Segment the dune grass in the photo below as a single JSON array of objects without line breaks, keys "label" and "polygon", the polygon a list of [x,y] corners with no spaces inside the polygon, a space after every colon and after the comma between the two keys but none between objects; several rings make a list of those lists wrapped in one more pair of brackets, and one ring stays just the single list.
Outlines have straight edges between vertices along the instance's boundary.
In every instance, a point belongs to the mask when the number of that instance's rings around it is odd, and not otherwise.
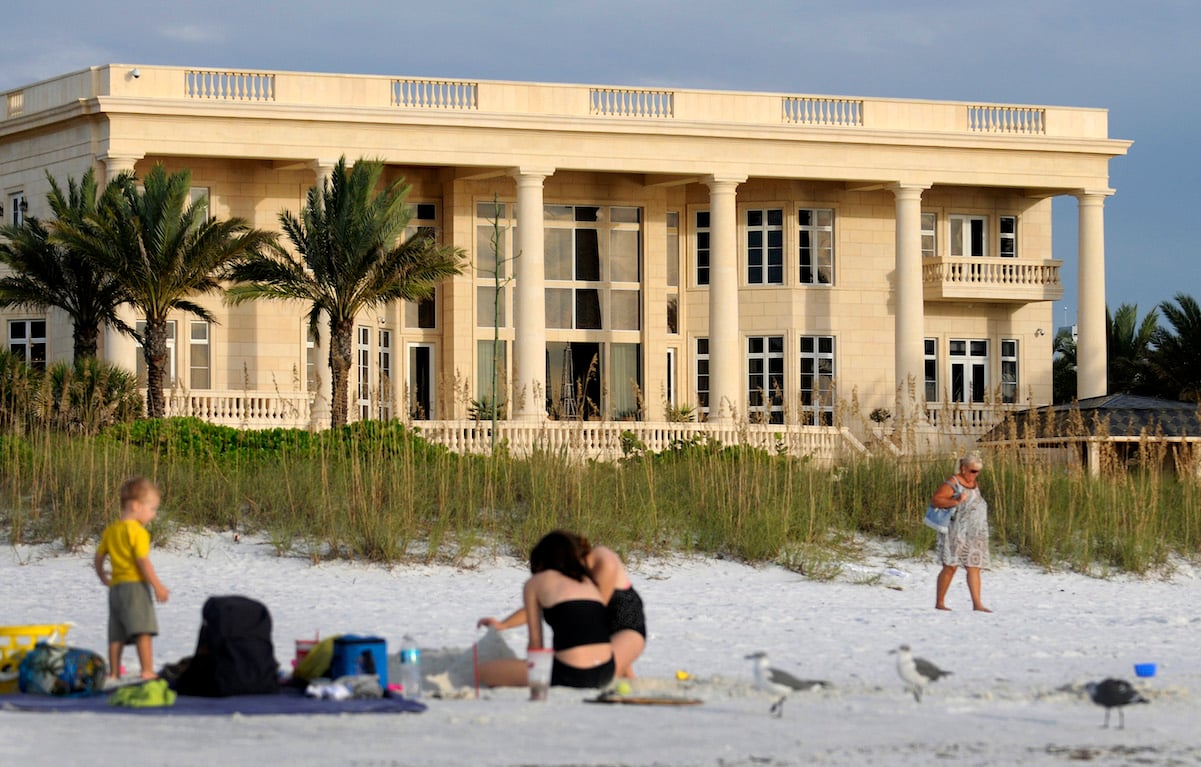
[{"label": "dune grass", "polygon": [[[525,552],[548,528],[574,528],[627,554],[704,553],[800,567],[816,577],[833,573],[831,552],[847,542],[866,535],[902,541],[915,555],[931,550],[934,534],[920,523],[928,495],[954,469],[951,457],[921,460],[866,455],[834,468],[753,449],[694,442],[663,453],[608,463],[572,460],[557,454],[462,456],[430,444],[400,424],[363,423],[320,434],[284,430],[251,433],[182,419],[140,422],[107,430],[98,437],[72,436],[50,430],[0,437],[0,524],[11,543],[57,541],[69,549],[88,545],[115,513],[115,487],[134,472],[153,477],[164,490],[164,508],[155,532],[161,540],[182,527],[264,534],[281,554],[350,558],[389,563],[418,560],[459,562],[486,551]],[[990,506],[994,549],[1052,568],[1068,567],[1099,574],[1121,571],[1143,573],[1163,566],[1173,555],[1194,556],[1201,545],[1201,489],[1191,473],[1169,470],[1161,448],[1149,444],[1139,460],[1110,465],[1101,477],[1090,477],[1077,466],[1030,459],[1016,450],[987,455],[982,487]]]}]

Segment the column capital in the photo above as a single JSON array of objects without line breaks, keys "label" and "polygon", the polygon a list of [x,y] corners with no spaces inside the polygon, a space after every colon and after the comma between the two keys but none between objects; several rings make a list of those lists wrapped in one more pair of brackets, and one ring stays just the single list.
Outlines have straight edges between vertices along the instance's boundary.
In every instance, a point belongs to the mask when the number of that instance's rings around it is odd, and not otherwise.
[{"label": "column capital", "polygon": [[923,192],[931,188],[931,184],[926,183],[908,182],[897,182],[886,185],[888,189],[893,192],[898,199],[920,199]]},{"label": "column capital", "polygon": [[539,184],[540,183],[555,173],[555,168],[545,168],[520,166],[509,169],[507,175],[517,180],[519,184],[523,181],[530,183],[536,180]]},{"label": "column capital", "polygon": [[127,153],[107,152],[97,156],[97,160],[104,164],[106,179],[110,181],[123,172],[133,172],[137,161],[144,159],[144,153]]},{"label": "column capital", "polygon": [[1115,192],[1113,188],[1095,189],[1089,189],[1078,189],[1073,192],[1073,196],[1077,198],[1079,204],[1098,204],[1103,205],[1106,198],[1112,196]]},{"label": "column capital", "polygon": [[719,174],[713,174],[703,178],[702,183],[709,187],[711,192],[716,192],[727,191],[734,192],[739,184],[747,182],[747,175]]}]

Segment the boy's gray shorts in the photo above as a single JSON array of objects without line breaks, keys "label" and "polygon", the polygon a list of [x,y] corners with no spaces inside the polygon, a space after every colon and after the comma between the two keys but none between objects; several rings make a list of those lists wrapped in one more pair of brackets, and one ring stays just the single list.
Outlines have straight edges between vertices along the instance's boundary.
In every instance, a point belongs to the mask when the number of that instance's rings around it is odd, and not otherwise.
[{"label": "boy's gray shorts", "polygon": [[158,628],[150,584],[143,582],[128,582],[111,586],[109,592],[109,626],[108,633],[109,643],[132,644],[137,636],[143,634],[154,636],[158,634]]}]

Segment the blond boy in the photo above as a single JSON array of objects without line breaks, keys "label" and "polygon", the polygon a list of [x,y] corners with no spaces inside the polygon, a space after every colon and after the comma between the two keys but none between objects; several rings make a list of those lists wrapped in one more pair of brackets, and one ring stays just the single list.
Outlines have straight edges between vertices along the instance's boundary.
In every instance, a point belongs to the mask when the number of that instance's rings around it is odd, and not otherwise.
[{"label": "blond boy", "polygon": [[[94,568],[101,582],[109,588],[109,650],[110,672],[114,677],[120,673],[122,648],[127,644],[135,644],[141,667],[141,678],[150,679],[156,676],[153,664],[152,639],[159,632],[152,599],[165,603],[170,593],[158,578],[149,558],[150,538],[145,526],[155,519],[161,498],[158,488],[147,478],[134,476],[120,485],[121,518],[104,529],[94,560]],[[112,572],[105,572],[105,558],[110,562]]]}]

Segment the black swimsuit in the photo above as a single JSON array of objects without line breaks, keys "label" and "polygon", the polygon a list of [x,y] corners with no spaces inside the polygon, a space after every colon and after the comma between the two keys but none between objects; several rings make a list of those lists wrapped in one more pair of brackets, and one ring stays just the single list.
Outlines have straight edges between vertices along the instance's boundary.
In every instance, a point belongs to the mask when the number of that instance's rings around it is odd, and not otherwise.
[{"label": "black swimsuit", "polygon": [[610,636],[626,630],[635,631],[645,639],[647,635],[646,620],[642,601],[639,595],[632,586],[625,589],[615,590],[610,598],[607,608],[608,623]]},{"label": "black swimsuit", "polygon": [[[606,607],[601,602],[592,600],[568,600],[543,609],[543,616],[553,632],[553,648],[556,652],[592,644],[606,644],[610,642]],[[604,663],[592,668],[579,668],[562,662],[556,657],[553,663],[551,679],[552,686],[562,686],[579,688],[600,688],[611,682],[615,674],[615,664],[612,657]]]}]

